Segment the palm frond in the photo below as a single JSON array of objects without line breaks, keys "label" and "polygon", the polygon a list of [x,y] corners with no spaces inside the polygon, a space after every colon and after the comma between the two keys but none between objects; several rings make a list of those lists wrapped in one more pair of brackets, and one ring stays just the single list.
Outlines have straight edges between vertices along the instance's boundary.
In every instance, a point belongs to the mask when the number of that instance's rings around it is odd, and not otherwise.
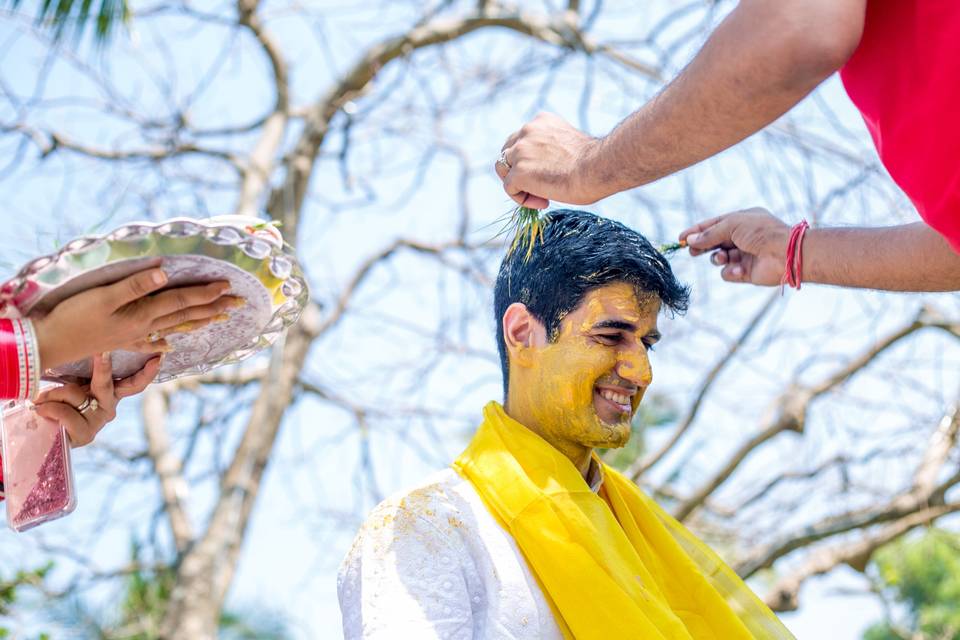
[{"label": "palm frond", "polygon": [[[54,40],[58,41],[70,35],[78,42],[88,29],[92,25],[94,38],[98,45],[107,44],[118,23],[128,23],[130,16],[128,0],[97,0],[96,6],[93,0],[41,0],[38,4],[35,20],[39,24],[43,24],[51,30]],[[17,10],[23,4],[22,0],[0,0],[0,6],[6,5],[10,10]]]}]

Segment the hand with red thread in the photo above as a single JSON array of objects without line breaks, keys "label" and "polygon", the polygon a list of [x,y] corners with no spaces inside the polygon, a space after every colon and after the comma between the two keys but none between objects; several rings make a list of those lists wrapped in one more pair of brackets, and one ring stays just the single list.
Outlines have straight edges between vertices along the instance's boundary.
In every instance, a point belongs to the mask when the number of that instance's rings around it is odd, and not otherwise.
[{"label": "hand with red thread", "polygon": [[702,221],[682,232],[679,237],[681,241],[685,240],[693,257],[712,251],[711,262],[721,268],[721,279],[730,282],[742,282],[765,286],[780,285],[784,270],[785,255],[790,233],[790,227],[763,208],[754,208],[718,216]]}]

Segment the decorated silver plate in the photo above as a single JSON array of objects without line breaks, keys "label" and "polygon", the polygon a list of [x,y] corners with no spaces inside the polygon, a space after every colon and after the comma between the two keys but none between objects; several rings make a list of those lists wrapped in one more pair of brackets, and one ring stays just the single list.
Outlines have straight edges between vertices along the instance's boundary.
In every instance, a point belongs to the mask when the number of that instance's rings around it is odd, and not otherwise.
[{"label": "decorated silver plate", "polygon": [[[59,252],[32,260],[0,288],[0,315],[23,315],[45,314],[63,300],[79,292],[118,281],[138,271],[161,265],[169,280],[166,289],[223,280],[231,282],[230,294],[245,299],[246,305],[231,311],[227,320],[182,333],[165,336],[172,350],[165,355],[157,380],[161,382],[182,376],[203,373],[218,366],[239,362],[274,343],[285,329],[297,321],[310,296],[305,279],[291,247],[283,242],[278,230],[253,217],[224,216],[207,220],[177,218],[158,223],[138,222],[124,225],[106,235],[80,237],[66,244]],[[91,374],[91,361],[86,359],[43,372],[46,379],[62,381],[87,381]],[[135,352],[115,351],[112,362],[115,377],[125,377],[138,371],[151,356]]]}]

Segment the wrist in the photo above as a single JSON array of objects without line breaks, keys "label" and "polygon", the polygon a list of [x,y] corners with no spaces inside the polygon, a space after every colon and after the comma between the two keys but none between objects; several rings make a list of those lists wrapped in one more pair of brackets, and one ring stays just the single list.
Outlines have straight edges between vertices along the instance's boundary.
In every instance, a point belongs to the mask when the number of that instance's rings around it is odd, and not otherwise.
[{"label": "wrist", "polygon": [[64,356],[64,351],[57,342],[56,337],[56,332],[52,331],[49,325],[48,317],[40,317],[42,318],[32,319],[34,331],[38,346],[39,367],[41,371],[47,369],[56,367],[70,360]]},{"label": "wrist", "polygon": [[792,227],[782,224],[778,224],[777,226],[770,229],[764,234],[763,248],[762,253],[769,257],[778,261],[782,264],[786,258]]},{"label": "wrist", "polygon": [[816,260],[816,246],[823,236],[824,229],[809,228],[806,232],[804,236],[802,249],[804,257],[803,270],[803,280],[807,282],[825,284],[830,284],[829,280],[825,279],[825,275],[822,269],[823,265],[823,260]]},{"label": "wrist", "polygon": [[616,182],[619,177],[615,171],[611,171],[608,166],[605,138],[590,138],[581,151],[576,163],[576,172],[575,183],[583,201],[575,204],[591,204],[616,193],[622,189],[617,188]]}]

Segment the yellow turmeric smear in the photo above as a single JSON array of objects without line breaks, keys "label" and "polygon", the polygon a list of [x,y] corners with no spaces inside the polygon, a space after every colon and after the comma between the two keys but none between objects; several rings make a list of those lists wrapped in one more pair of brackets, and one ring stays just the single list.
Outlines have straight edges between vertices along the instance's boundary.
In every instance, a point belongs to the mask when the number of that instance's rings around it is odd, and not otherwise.
[{"label": "yellow turmeric smear", "polygon": [[[633,285],[625,283],[615,283],[590,291],[580,305],[563,318],[555,341],[548,343],[542,324],[526,345],[513,346],[510,351],[510,375],[507,413],[538,434],[584,469],[594,447],[619,447],[625,445],[631,433],[631,419],[653,377],[644,340],[656,327],[660,304],[659,298],[652,294],[638,297]],[[606,420],[598,412],[597,384],[604,381],[636,387],[631,397],[631,411]],[[598,324],[611,322],[633,326],[632,330],[619,330],[620,344],[612,345],[605,337],[610,331],[597,329]]]}]

